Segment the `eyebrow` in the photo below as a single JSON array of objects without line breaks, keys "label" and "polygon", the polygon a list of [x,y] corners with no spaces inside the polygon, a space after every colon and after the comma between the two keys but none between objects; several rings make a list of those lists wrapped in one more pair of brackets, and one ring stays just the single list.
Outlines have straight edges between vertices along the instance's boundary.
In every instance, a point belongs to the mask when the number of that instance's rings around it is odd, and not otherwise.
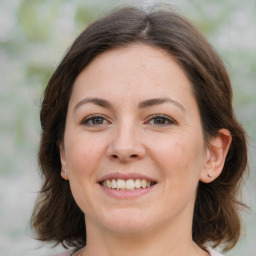
[{"label": "eyebrow", "polygon": [[113,107],[112,106],[110,102],[104,99],[98,98],[85,98],[83,99],[76,104],[74,108],[74,111],[79,107],[84,104],[88,103],[92,103],[96,105],[101,106],[101,107],[109,109]]},{"label": "eyebrow", "polygon": [[145,108],[153,106],[158,105],[165,103],[171,103],[178,107],[179,108],[183,111],[186,112],[186,110],[184,106],[182,104],[175,100],[167,97],[163,98],[156,98],[150,99],[143,101],[140,103],[139,104],[139,108]]},{"label": "eyebrow", "polygon": [[[186,112],[186,110],[182,104],[175,100],[167,97],[163,98],[154,98],[143,101],[139,103],[138,108],[140,109],[155,106],[155,105],[159,105],[165,103],[172,103],[183,111]],[[82,105],[85,104],[90,103],[109,109],[113,108],[112,104],[108,101],[104,99],[100,98],[84,98],[75,105],[74,110],[74,111]]]}]

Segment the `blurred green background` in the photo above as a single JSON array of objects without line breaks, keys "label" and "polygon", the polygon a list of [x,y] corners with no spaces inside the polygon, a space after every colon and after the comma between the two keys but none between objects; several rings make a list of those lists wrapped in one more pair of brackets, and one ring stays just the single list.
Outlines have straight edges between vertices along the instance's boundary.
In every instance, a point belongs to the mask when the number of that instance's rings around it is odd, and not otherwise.
[{"label": "blurred green background", "polygon": [[[38,249],[41,244],[33,239],[29,226],[29,221],[37,191],[39,190],[40,182],[36,160],[40,133],[39,117],[40,101],[43,90],[53,71],[76,36],[84,29],[87,24],[113,7],[124,4],[134,4],[145,7],[159,2],[157,1],[137,1],[97,0],[90,1],[82,0],[0,0],[0,155],[0,255],[11,256],[21,255],[32,256],[48,255],[64,250],[59,247],[52,249],[47,245]],[[256,1],[252,0],[206,0],[160,1],[170,4],[178,11],[194,22],[214,46],[223,59],[229,71],[234,89],[234,106],[238,118],[248,132],[250,147],[250,164],[251,174],[247,180],[243,195],[244,199],[251,208],[251,212],[244,214],[245,234],[235,249],[227,254],[231,256],[246,255],[251,256],[256,255],[255,249],[256,241],[256,173],[255,169],[256,163],[256,72]]]}]

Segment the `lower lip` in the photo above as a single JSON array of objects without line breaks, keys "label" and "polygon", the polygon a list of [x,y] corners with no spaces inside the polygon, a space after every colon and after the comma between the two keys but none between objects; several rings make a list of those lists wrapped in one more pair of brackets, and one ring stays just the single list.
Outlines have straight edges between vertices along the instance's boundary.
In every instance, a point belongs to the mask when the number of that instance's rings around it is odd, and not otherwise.
[{"label": "lower lip", "polygon": [[156,185],[156,184],[147,188],[143,189],[144,188],[132,190],[122,190],[110,189],[103,186],[99,184],[99,185],[104,192],[105,193],[110,196],[115,197],[113,198],[124,199],[131,199],[142,196],[150,192]]}]

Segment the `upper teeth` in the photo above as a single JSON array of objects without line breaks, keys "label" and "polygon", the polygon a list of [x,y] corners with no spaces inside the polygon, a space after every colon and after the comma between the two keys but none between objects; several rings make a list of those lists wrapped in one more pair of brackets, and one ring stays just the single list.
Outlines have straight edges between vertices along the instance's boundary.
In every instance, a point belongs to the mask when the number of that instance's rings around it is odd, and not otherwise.
[{"label": "upper teeth", "polygon": [[102,185],[108,188],[120,190],[133,190],[141,188],[146,188],[153,184],[149,181],[147,181],[144,179],[134,179],[136,180],[130,179],[126,180],[120,179],[115,179],[109,180],[109,179],[102,182]]}]

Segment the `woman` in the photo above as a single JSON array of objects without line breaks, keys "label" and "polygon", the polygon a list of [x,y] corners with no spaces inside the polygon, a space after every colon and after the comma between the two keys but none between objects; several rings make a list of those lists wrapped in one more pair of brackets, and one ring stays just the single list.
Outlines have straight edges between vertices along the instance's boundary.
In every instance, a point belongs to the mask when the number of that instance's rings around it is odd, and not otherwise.
[{"label": "woman", "polygon": [[93,23],[77,38],[53,75],[45,91],[41,112],[42,134],[39,155],[39,163],[45,180],[34,210],[32,224],[40,240],[76,248],[61,255],[89,256],[122,255],[188,255],[192,256],[221,255],[209,248],[223,245],[225,250],[231,249],[236,243],[240,234],[240,220],[238,210],[244,204],[237,199],[240,182],[247,165],[247,150],[245,133],[234,116],[232,105],[232,91],[228,74],[220,58],[201,34],[184,18],[173,12],[158,10],[147,13],[135,7],[127,7],[115,11]]}]

